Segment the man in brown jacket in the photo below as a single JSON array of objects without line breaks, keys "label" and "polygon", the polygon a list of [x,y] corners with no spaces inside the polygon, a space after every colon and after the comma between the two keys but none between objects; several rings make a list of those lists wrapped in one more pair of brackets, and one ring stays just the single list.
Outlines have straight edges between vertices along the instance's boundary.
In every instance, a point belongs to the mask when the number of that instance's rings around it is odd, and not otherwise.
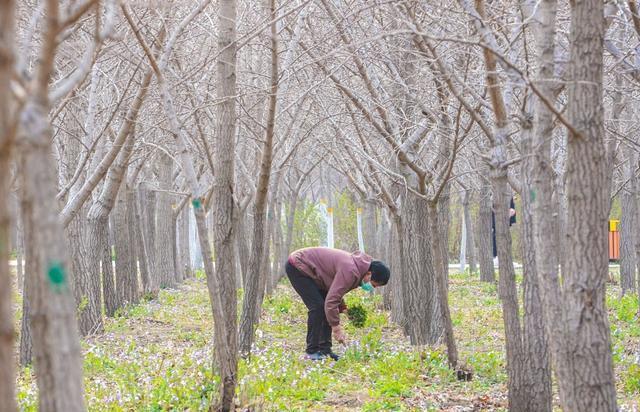
[{"label": "man in brown jacket", "polygon": [[300,296],[308,309],[306,351],[308,359],[319,360],[328,356],[337,361],[338,356],[332,352],[331,332],[339,343],[344,343],[346,338],[344,331],[340,323],[339,313],[346,311],[346,306],[343,299],[344,295],[359,286],[365,290],[370,291],[376,287],[387,285],[391,272],[383,262],[374,260],[369,256],[361,252],[349,253],[341,250],[322,247],[313,247],[297,250],[290,255],[285,266],[287,275],[293,287]]}]

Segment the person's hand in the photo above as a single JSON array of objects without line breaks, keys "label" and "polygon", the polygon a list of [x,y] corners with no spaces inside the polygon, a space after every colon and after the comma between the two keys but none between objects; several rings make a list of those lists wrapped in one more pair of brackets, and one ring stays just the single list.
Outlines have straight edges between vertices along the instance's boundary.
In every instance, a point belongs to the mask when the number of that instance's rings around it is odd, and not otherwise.
[{"label": "person's hand", "polygon": [[346,340],[346,336],[344,331],[341,325],[337,325],[333,327],[332,328],[333,335],[337,342],[342,343],[340,344],[345,344]]}]

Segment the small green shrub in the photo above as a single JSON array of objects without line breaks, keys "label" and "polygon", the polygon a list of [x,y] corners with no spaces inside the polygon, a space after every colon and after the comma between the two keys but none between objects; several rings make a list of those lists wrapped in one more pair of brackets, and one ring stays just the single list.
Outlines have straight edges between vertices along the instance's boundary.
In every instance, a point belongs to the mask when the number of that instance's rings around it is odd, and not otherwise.
[{"label": "small green shrub", "polygon": [[361,328],[365,325],[367,318],[367,311],[362,305],[356,304],[351,306],[347,309],[347,313],[348,317],[353,325],[357,328]]}]

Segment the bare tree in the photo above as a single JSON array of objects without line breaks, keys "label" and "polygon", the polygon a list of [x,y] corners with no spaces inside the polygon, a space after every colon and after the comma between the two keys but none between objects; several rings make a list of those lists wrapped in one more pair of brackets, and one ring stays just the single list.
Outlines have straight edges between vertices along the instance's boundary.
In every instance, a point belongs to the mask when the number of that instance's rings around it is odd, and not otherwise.
[{"label": "bare tree", "polygon": [[[572,4],[571,11],[572,22],[570,35],[571,53],[568,90],[568,117],[575,130],[569,130],[566,179],[567,185],[567,236],[563,239],[566,253],[566,266],[563,278],[562,299],[551,303],[550,309],[560,304],[563,329],[560,335],[552,335],[551,339],[562,339],[554,352],[562,405],[566,411],[592,410],[613,411],[617,410],[611,351],[611,342],[605,300],[605,283],[608,269],[606,225],[609,209],[609,188],[604,138],[602,97],[603,81],[603,40],[605,31],[604,4],[598,1],[585,1]],[[559,321],[549,316],[547,321]]]},{"label": "bare tree", "polygon": [[265,243],[269,243],[269,239],[265,234],[265,222],[269,184],[271,173],[273,145],[274,145],[275,121],[278,87],[278,43],[276,21],[276,7],[275,0],[269,0],[268,7],[271,22],[270,26],[271,54],[271,84],[269,98],[268,114],[265,133],[265,142],[263,147],[254,208],[253,234],[252,241],[252,251],[249,261],[248,272],[245,279],[244,288],[245,292],[240,327],[239,348],[242,353],[248,354],[251,350],[254,328],[258,321],[266,283],[267,273],[263,271],[263,259],[268,258],[268,249],[265,255]]},{"label": "bare tree", "polygon": [[56,175],[50,154],[51,146],[51,127],[47,115],[49,111],[49,84],[52,74],[57,43],[56,36],[60,28],[59,6],[57,1],[46,1],[46,26],[43,33],[43,42],[34,83],[21,114],[20,120],[21,134],[20,151],[23,179],[22,203],[25,210],[26,247],[31,253],[32,270],[27,275],[25,280],[31,287],[29,319],[31,323],[39,397],[39,411],[81,411],[85,409],[82,376],[82,361],[69,266],[63,231],[56,208],[50,206],[56,203]]},{"label": "bare tree", "polygon": [[[217,64],[217,74],[218,84],[217,93],[221,103],[218,107],[218,124],[214,146],[216,173],[214,181],[213,196],[216,200],[212,211],[214,219],[214,245],[216,252],[216,276],[207,273],[209,291],[216,320],[216,335],[217,351],[221,374],[221,402],[220,409],[225,412],[231,410],[237,381],[237,316],[236,312],[235,271],[233,248],[234,241],[233,222],[235,208],[233,196],[234,186],[234,162],[236,123],[236,54],[237,50],[236,27],[237,21],[236,0],[220,0],[219,5],[218,33],[218,46],[220,55]],[[201,243],[202,248],[209,246]]]},{"label": "bare tree", "polygon": [[15,400],[14,349],[14,328],[12,302],[12,280],[9,269],[9,244],[10,214],[9,209],[10,161],[15,135],[15,128],[12,124],[14,120],[13,113],[14,109],[12,100],[7,98],[10,94],[10,81],[14,63],[14,51],[15,5],[12,0],[0,1],[0,95],[5,96],[0,103],[0,364],[3,365],[0,371],[0,410],[8,412],[18,411]]}]

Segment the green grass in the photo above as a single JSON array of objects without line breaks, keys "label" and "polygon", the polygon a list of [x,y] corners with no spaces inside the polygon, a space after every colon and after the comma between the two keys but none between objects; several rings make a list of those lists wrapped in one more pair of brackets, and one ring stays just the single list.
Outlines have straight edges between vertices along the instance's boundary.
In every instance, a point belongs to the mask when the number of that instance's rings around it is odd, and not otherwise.
[{"label": "green grass", "polygon": [[[362,328],[356,328],[343,316],[350,344],[346,347],[333,347],[344,357],[339,361],[310,362],[304,359],[304,340],[306,332],[306,309],[286,281],[278,287],[274,295],[266,298],[252,356],[248,360],[240,359],[237,398],[239,410],[305,411],[435,411],[457,407],[470,408],[482,403],[484,410],[506,410],[506,381],[503,327],[500,304],[495,285],[479,282],[477,274],[464,273],[450,275],[450,304],[461,361],[474,371],[472,382],[459,382],[449,369],[443,347],[411,347],[399,328],[390,324],[388,314],[381,310],[381,296],[355,291],[347,295],[347,305],[361,305],[368,315]],[[162,290],[156,299],[122,309],[117,317],[106,320],[106,334],[83,341],[86,397],[89,411],[123,411],[206,410],[217,395],[218,379],[212,371],[212,320],[206,285],[202,275],[174,290]],[[609,286],[607,301],[609,308],[620,405],[631,405],[640,395],[640,368],[636,363],[636,349],[640,343],[640,328],[636,319],[637,298],[630,296],[619,299],[618,288]],[[22,410],[35,411],[37,401],[34,377],[31,369],[23,369],[18,380],[18,398]]]}]

